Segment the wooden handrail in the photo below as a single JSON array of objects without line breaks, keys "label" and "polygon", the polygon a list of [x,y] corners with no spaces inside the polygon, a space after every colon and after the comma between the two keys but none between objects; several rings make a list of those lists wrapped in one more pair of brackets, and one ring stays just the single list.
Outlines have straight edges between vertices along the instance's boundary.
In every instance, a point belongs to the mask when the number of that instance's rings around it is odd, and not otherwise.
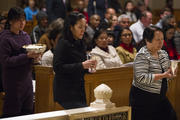
[{"label": "wooden handrail", "polygon": [[[117,107],[125,106],[129,105],[129,91],[132,83],[133,77],[133,67],[121,67],[119,68],[107,69],[103,70],[99,70],[95,73],[91,74],[86,74],[85,77],[85,86],[87,103],[89,104],[94,101],[94,88],[103,83],[107,84],[113,91],[113,95],[112,96],[111,101],[116,104]],[[35,106],[36,112],[45,112],[49,111],[63,109],[60,107],[54,107],[56,106],[53,100],[52,85],[54,77],[54,73],[52,67],[36,66],[35,65],[36,81],[36,99]],[[173,80],[169,81],[169,87],[167,95],[171,102],[177,114],[178,118],[180,118],[180,68],[180,64],[178,64],[178,70],[177,75]]]}]

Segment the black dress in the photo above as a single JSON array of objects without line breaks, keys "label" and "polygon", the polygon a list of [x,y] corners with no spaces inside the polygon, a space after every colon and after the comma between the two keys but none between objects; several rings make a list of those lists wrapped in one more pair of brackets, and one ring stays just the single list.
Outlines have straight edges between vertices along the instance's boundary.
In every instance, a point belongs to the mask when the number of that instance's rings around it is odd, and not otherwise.
[{"label": "black dress", "polygon": [[[130,92],[130,105],[132,108],[132,120],[177,120],[177,117],[175,112],[171,104],[166,96],[167,88],[167,79],[165,78],[163,78],[161,85],[161,89],[160,94],[152,93],[142,90],[132,85]],[[163,74],[164,72],[163,67],[161,65],[162,71]]]},{"label": "black dress", "polygon": [[55,72],[55,76],[53,85],[54,101],[58,102],[61,105],[66,109],[69,109],[81,107],[86,107],[86,101],[84,83],[84,75],[86,71],[83,67],[82,64],[82,62],[86,60],[86,54],[84,46],[82,42],[82,40],[74,40],[70,41],[62,39],[58,41],[58,43],[54,52],[54,54],[53,67]]}]

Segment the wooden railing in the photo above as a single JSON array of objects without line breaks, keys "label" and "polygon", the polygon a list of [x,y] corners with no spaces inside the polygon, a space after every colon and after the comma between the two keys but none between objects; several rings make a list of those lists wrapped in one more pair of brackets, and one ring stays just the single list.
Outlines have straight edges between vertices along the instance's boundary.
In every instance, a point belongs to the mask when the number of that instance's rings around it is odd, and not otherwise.
[{"label": "wooden railing", "polygon": [[179,120],[180,120],[180,101],[179,103],[180,99],[180,61],[178,64],[178,68],[177,75],[174,79],[169,81],[168,84],[169,86],[167,94],[168,97],[173,106],[174,110],[175,109],[178,119]]},{"label": "wooden railing", "polygon": [[4,119],[5,120],[84,120],[82,119],[91,120],[126,120],[131,120],[131,107],[127,106],[122,106],[124,107],[117,107],[105,109],[103,108],[97,108],[87,107],[74,109],[64,110],[50,112],[34,114],[30,115],[19,116],[17,117],[12,117]]},{"label": "wooden railing", "polygon": [[5,93],[4,92],[0,92],[0,115],[2,115],[3,106]]},{"label": "wooden railing", "polygon": [[[98,70],[96,73],[90,74],[86,74],[85,77],[85,83],[86,95],[87,103],[89,104],[94,101],[94,88],[103,83],[107,84],[113,91],[113,95],[112,96],[111,101],[116,104],[117,107],[130,105],[129,104],[129,93],[131,85],[133,78],[133,67],[122,67],[118,68],[102,70]],[[54,73],[52,67],[36,66],[35,65],[36,80],[35,109],[36,113],[42,112],[46,112],[55,110],[59,110],[64,109],[61,107],[57,105],[59,104],[54,103],[53,98],[53,85]],[[178,64],[179,67],[177,75],[173,80],[169,81],[169,87],[167,95],[176,111],[178,118],[180,118],[180,68],[180,64]]]},{"label": "wooden railing", "polygon": [[85,83],[86,95],[87,103],[89,104],[94,101],[94,89],[99,85],[103,83],[104,83],[110,87],[113,91],[113,94],[111,100],[114,103],[119,107],[120,106],[129,105],[129,92],[133,78],[133,72],[132,67],[122,67],[120,68],[108,69],[104,70],[100,70],[95,73],[91,74],[86,74],[85,77]]},{"label": "wooden railing", "polygon": [[[94,101],[94,88],[103,83],[107,84],[113,91],[113,93],[111,101],[117,104],[115,105],[118,106],[123,106],[128,105],[129,101],[128,102],[129,96],[129,92],[131,84],[131,82],[133,78],[133,72],[132,67],[120,67],[122,68],[118,68],[106,70],[100,70],[95,73],[91,74],[86,74],[85,77],[85,83],[86,95],[87,103],[89,104]],[[57,104],[54,103],[53,98],[53,92],[52,94],[53,88],[53,83],[54,75],[52,67],[36,66],[35,65],[36,81],[36,86],[35,101],[36,99],[35,106],[35,111],[38,112],[45,112],[54,110],[58,110],[62,109],[62,107],[58,107]]]}]

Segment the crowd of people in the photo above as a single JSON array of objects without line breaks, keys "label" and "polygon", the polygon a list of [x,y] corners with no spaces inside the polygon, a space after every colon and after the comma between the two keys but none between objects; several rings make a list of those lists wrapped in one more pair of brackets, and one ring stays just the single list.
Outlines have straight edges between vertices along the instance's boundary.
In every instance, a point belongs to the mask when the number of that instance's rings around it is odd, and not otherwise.
[{"label": "crowd of people", "polygon": [[[180,59],[180,24],[176,20],[171,9],[166,7],[161,10],[159,21],[153,25],[153,16],[152,12],[145,1],[141,0],[136,5],[130,0],[126,1],[124,7],[116,0],[89,0],[87,5],[84,0],[79,0],[76,4],[76,8],[70,7],[70,0],[45,0],[45,8],[39,10],[35,0],[28,0],[28,6],[23,9],[19,7],[14,7],[9,10],[7,15],[0,15],[0,52],[1,56],[0,60],[1,70],[1,92],[5,92],[5,99],[3,110],[3,117],[8,117],[33,113],[32,71],[31,68],[33,61],[37,61],[41,57],[41,64],[45,66],[49,66],[53,67],[55,74],[54,84],[53,85],[54,101],[59,103],[63,108],[67,109],[87,106],[86,101],[84,83],[84,75],[89,72],[88,69],[107,69],[120,67],[123,64],[134,62],[134,78],[130,94],[130,104],[132,107],[132,115],[134,120],[145,120],[148,116],[154,120],[154,112],[151,108],[158,105],[157,113],[162,114],[166,113],[168,115],[162,120],[176,120],[175,113],[170,111],[174,111],[165,95],[167,88],[163,88],[167,83],[167,79],[173,77],[169,68],[169,60],[176,60]],[[21,46],[31,44],[38,44],[46,44],[46,51],[43,53],[28,52]],[[29,35],[23,30],[27,21],[31,21],[37,19],[37,24]],[[143,111],[145,119],[141,114]],[[167,108],[167,111],[163,110],[163,108]],[[147,105],[153,100],[152,104]],[[142,102],[146,100],[147,104]]]}]

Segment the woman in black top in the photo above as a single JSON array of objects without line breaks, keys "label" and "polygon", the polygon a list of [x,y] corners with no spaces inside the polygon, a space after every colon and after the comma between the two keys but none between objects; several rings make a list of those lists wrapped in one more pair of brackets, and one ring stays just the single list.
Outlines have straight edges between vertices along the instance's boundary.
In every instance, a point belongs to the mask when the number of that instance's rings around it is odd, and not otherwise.
[{"label": "woman in black top", "polygon": [[76,12],[71,12],[65,21],[64,26],[64,34],[63,38],[59,40],[55,50],[54,53],[53,67],[55,72],[54,87],[54,101],[58,102],[60,105],[66,109],[76,108],[81,107],[85,107],[87,106],[86,101],[84,85],[84,75],[86,72],[88,68],[96,67],[96,61],[92,60],[86,60],[86,54],[82,39],[85,31],[86,23],[85,17],[80,13]]}]

